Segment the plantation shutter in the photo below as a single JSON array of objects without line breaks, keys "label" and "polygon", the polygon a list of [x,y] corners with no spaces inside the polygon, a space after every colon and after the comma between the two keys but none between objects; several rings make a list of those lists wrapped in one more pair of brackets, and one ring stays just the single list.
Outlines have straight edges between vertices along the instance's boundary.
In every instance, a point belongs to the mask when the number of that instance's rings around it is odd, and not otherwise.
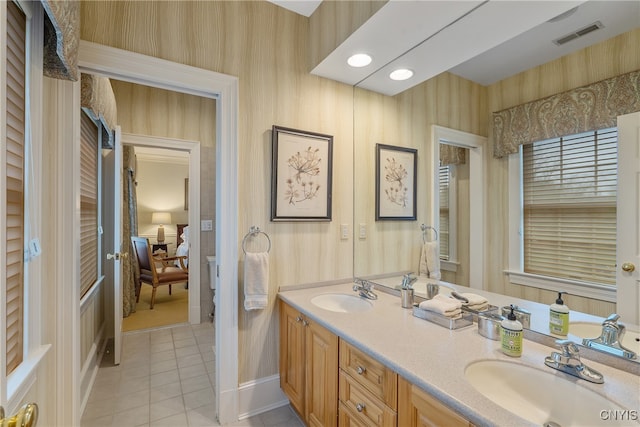
[{"label": "plantation shutter", "polygon": [[450,181],[450,166],[440,166],[439,171],[439,204],[440,208],[439,215],[439,237],[440,259],[449,260],[450,256],[449,249],[449,224],[450,220],[449,205]]},{"label": "plantation shutter", "polygon": [[9,375],[23,360],[24,294],[24,170],[26,107],[26,16],[13,1],[7,1],[7,26],[6,103],[6,247],[6,348],[6,370]]},{"label": "plantation shutter", "polygon": [[617,128],[612,128],[542,141],[523,146],[524,272],[615,286],[616,240],[617,132]]},{"label": "plantation shutter", "polygon": [[80,196],[81,205],[80,214],[80,240],[81,272],[80,276],[81,290],[80,295],[83,296],[97,280],[98,244],[97,232],[98,228],[98,166],[97,162],[98,150],[98,128],[95,123],[87,114],[83,113],[81,121],[81,140]]}]

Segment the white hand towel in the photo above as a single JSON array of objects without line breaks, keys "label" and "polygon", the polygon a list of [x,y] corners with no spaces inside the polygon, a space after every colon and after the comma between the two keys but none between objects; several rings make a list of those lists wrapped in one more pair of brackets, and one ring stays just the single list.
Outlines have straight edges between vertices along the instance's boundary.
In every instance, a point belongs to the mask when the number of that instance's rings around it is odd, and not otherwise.
[{"label": "white hand towel", "polygon": [[481,305],[485,304],[489,301],[486,298],[480,295],[472,293],[461,293],[460,295],[464,297],[468,300],[468,303],[462,303],[470,306]]},{"label": "white hand towel", "polygon": [[419,274],[428,276],[427,277],[439,280],[441,279],[439,249],[439,242],[437,241],[426,242],[422,247],[419,269]]},{"label": "white hand towel", "polygon": [[245,257],[244,268],[244,285],[245,299],[244,304],[245,310],[263,309],[267,306],[269,285],[268,281],[269,277],[269,267],[268,252],[262,252],[254,253],[248,252]]},{"label": "white hand towel", "polygon": [[437,294],[433,299],[423,301],[419,304],[419,308],[427,311],[431,311],[448,317],[454,317],[460,315],[461,311],[462,303],[455,299],[447,297],[441,294]]}]

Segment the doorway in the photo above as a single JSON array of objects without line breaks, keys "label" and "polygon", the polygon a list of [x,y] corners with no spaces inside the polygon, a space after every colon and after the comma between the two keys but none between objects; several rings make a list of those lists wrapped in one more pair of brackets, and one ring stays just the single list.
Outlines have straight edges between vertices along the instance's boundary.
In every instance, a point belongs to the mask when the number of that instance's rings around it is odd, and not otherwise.
[{"label": "doorway", "polygon": [[[128,202],[130,206],[123,206],[123,212],[135,209],[130,222],[131,234],[146,238],[152,246],[152,252],[159,257],[187,256],[181,261],[188,268],[189,199],[188,184],[190,153],[179,150],[129,144],[123,143],[124,152],[134,156],[128,161],[127,170],[131,171],[133,179],[131,183],[124,179],[123,186],[132,185],[132,189],[125,189],[125,194],[132,194]],[[136,307],[128,313],[124,309],[122,324],[123,333],[151,329],[189,323],[189,287],[187,283],[157,287],[154,308],[150,308],[152,286],[141,284],[139,300],[134,306],[132,301],[124,306]],[[164,224],[156,224],[157,220],[164,216]],[[181,266],[174,260],[173,265]]]},{"label": "doorway", "polygon": [[[238,283],[237,213],[238,209],[237,141],[238,135],[238,78],[222,74],[81,40],[79,56],[79,65],[82,72],[93,73],[123,80],[217,99],[216,118],[216,224],[215,249],[216,259],[216,320],[215,329],[216,357],[215,361],[216,403],[219,420],[222,424],[236,421],[238,416],[238,363],[237,359],[238,339],[237,313],[238,299],[237,291],[234,286],[219,286],[220,283]],[[199,233],[193,233],[191,244],[191,256],[195,257],[195,250],[199,250]],[[200,188],[199,180],[190,181],[190,194],[199,194]],[[196,268],[190,278],[200,282],[200,272]],[[191,203],[192,217],[201,209]],[[194,197],[191,202],[200,202]],[[191,223],[199,223],[199,218]]]}]

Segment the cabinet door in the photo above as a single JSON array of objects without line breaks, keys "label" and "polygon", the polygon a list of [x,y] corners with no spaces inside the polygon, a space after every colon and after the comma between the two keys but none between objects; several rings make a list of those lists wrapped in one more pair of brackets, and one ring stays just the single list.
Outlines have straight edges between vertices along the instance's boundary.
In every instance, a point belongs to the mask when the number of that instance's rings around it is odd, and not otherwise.
[{"label": "cabinet door", "polygon": [[305,413],[304,403],[305,381],[305,362],[304,358],[305,340],[304,341],[305,328],[303,324],[303,319],[300,313],[284,302],[280,301],[280,359],[279,363],[280,377],[280,385],[283,391],[289,397],[292,407],[303,417]]},{"label": "cabinet door", "polygon": [[305,331],[306,346],[305,350],[306,364],[306,392],[305,403],[306,410],[305,417],[309,426],[314,427],[337,426],[338,388],[338,340],[337,336],[313,322],[309,321]]},{"label": "cabinet door", "polygon": [[441,426],[454,427],[469,427],[471,424],[465,419],[441,403],[430,395],[401,377],[398,378],[398,426],[407,427],[437,427]]}]

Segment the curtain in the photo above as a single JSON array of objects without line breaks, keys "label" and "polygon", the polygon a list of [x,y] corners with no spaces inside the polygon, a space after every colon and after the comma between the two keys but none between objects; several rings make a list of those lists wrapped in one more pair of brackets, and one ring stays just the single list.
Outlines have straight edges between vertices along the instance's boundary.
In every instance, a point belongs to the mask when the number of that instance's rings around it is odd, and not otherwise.
[{"label": "curtain", "polygon": [[497,112],[493,113],[494,157],[498,158],[517,152],[520,145],[573,134],[607,128],[616,127],[617,116],[640,111],[640,69],[585,86]]},{"label": "curtain", "polygon": [[116,127],[117,123],[117,110],[115,97],[109,78],[82,73],[81,78],[81,107],[89,111],[94,119],[98,120],[102,123],[103,133],[103,139],[102,148],[113,148],[113,140],[114,136],[113,131]]},{"label": "curtain", "polygon": [[66,0],[62,1],[50,0],[41,0],[46,16],[44,26],[43,72],[45,76],[60,79],[74,81],[78,81],[78,55],[80,35],[80,0]]},{"label": "curtain", "polygon": [[131,236],[138,236],[137,209],[137,202],[135,182],[136,166],[135,154],[133,146],[123,146],[123,170],[124,174],[123,209],[122,222],[123,220],[123,233],[122,238],[123,244],[123,248],[127,248],[128,256],[122,258],[123,262],[123,317],[127,317],[136,311],[136,301],[135,286],[139,278],[139,272],[131,241]]},{"label": "curtain", "polygon": [[466,150],[465,148],[453,146],[448,144],[444,144],[440,143],[439,150],[440,166],[454,165],[459,164],[466,164]]}]

